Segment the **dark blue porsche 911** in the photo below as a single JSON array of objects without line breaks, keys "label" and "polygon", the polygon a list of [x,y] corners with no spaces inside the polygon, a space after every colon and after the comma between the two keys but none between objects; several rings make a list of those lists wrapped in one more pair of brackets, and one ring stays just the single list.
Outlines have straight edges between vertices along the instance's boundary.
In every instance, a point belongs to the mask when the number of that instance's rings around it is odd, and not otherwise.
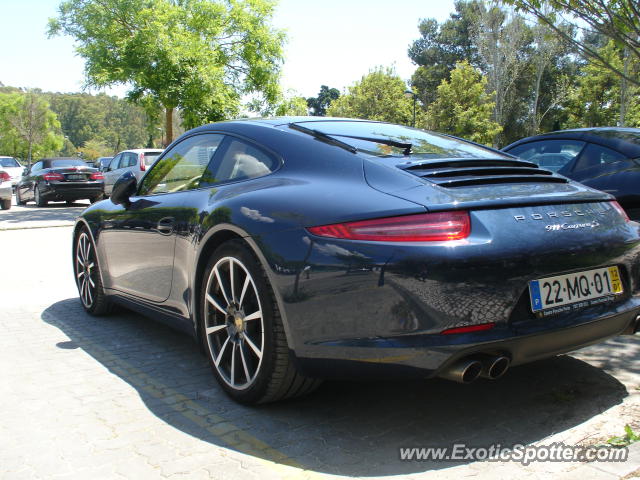
[{"label": "dark blue porsche 911", "polygon": [[200,343],[221,386],[236,400],[247,404],[269,402],[310,392],[325,378],[442,377],[462,382],[499,377],[511,366],[563,353],[624,333],[635,333],[640,323],[640,224],[630,221],[611,196],[569,180],[535,164],[454,137],[386,123],[343,119],[297,117],[223,122],[190,130],[173,143],[139,182],[127,172],[116,182],[111,198],[90,206],[78,219],[73,234],[73,265],[82,304],[90,314],[105,314],[117,303],[192,333]]}]

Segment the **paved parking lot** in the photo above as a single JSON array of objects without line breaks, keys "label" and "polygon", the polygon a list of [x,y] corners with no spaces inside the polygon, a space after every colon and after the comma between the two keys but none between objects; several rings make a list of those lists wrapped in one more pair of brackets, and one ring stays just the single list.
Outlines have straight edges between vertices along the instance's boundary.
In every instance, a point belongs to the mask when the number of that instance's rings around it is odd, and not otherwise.
[{"label": "paved parking lot", "polygon": [[121,310],[106,318],[91,318],[81,309],[72,276],[70,257],[71,221],[83,207],[66,208],[61,204],[47,209],[23,208],[0,212],[0,226],[10,225],[12,229],[0,231],[2,269],[0,287],[0,478],[42,478],[115,479],[120,478],[249,479],[358,477],[447,478],[538,478],[613,479],[630,475],[640,467],[640,449],[633,446],[629,462],[592,464],[537,462],[526,467],[517,463],[400,461],[399,447],[449,446],[458,442],[473,446],[567,443],[597,443],[622,432],[626,423],[640,430],[640,343],[637,338],[621,337],[574,354],[512,369],[501,381],[480,381],[468,386],[443,381],[355,383],[327,382],[313,395],[298,400],[255,408],[242,407],[229,400],[218,387],[192,339],[138,315]]}]

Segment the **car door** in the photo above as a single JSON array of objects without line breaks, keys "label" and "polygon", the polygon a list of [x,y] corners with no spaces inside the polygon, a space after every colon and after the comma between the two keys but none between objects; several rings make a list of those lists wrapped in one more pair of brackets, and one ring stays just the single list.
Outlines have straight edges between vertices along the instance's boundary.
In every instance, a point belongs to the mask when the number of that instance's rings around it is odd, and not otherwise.
[{"label": "car door", "polygon": [[178,143],[155,163],[138,188],[137,194],[130,199],[130,204],[125,207],[120,205],[104,214],[100,242],[102,257],[106,259],[107,269],[106,287],[154,302],[163,302],[170,296],[172,284],[176,236],[188,225],[194,223],[192,217],[197,215],[197,209],[184,206],[189,191],[199,187],[200,180],[208,165],[212,155],[224,136],[216,134],[201,134],[189,137]]},{"label": "car door", "polygon": [[36,177],[43,167],[43,162],[39,161],[32,165],[31,169],[27,173],[17,187],[20,191],[20,195],[22,200],[32,200],[34,197],[34,186],[36,181]]},{"label": "car door", "polygon": [[104,174],[104,190],[106,195],[110,195],[112,191],[113,186],[115,182],[120,175],[118,173],[119,165],[123,157],[123,153],[120,153],[113,158]]},{"label": "car door", "polygon": [[631,170],[635,170],[637,166],[635,162],[616,150],[590,142],[577,158],[570,175],[574,179],[591,187],[604,191],[613,195],[623,204],[625,197],[631,195],[637,195],[637,177],[633,174],[629,174]]}]

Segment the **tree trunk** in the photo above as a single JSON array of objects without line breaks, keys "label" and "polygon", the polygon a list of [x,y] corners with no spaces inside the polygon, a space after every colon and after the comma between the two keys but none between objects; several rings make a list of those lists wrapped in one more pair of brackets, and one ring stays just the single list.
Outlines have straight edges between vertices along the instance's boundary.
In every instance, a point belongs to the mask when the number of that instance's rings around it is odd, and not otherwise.
[{"label": "tree trunk", "polygon": [[165,129],[166,135],[164,147],[166,148],[173,140],[173,108],[165,107]]}]

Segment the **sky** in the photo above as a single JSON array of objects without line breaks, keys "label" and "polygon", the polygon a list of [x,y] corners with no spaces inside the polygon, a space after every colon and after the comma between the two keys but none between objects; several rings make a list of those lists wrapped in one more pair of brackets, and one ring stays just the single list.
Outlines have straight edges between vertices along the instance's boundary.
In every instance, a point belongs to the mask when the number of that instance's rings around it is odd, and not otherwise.
[{"label": "sky", "polygon": [[[351,85],[376,66],[393,66],[402,79],[409,80],[415,68],[407,56],[408,45],[419,36],[417,25],[421,18],[434,18],[444,21],[454,9],[452,0],[280,0],[273,21],[274,26],[286,31],[288,39],[284,48],[285,54],[281,83],[284,90],[307,97],[315,96],[323,84],[342,90]],[[55,16],[60,0],[0,0],[2,15],[0,19],[0,82],[5,85],[39,89],[55,92],[81,92],[84,80],[84,60],[74,54],[74,41],[68,37],[46,38],[47,19]],[[117,86],[106,91],[112,95],[124,96],[127,86]]]}]

